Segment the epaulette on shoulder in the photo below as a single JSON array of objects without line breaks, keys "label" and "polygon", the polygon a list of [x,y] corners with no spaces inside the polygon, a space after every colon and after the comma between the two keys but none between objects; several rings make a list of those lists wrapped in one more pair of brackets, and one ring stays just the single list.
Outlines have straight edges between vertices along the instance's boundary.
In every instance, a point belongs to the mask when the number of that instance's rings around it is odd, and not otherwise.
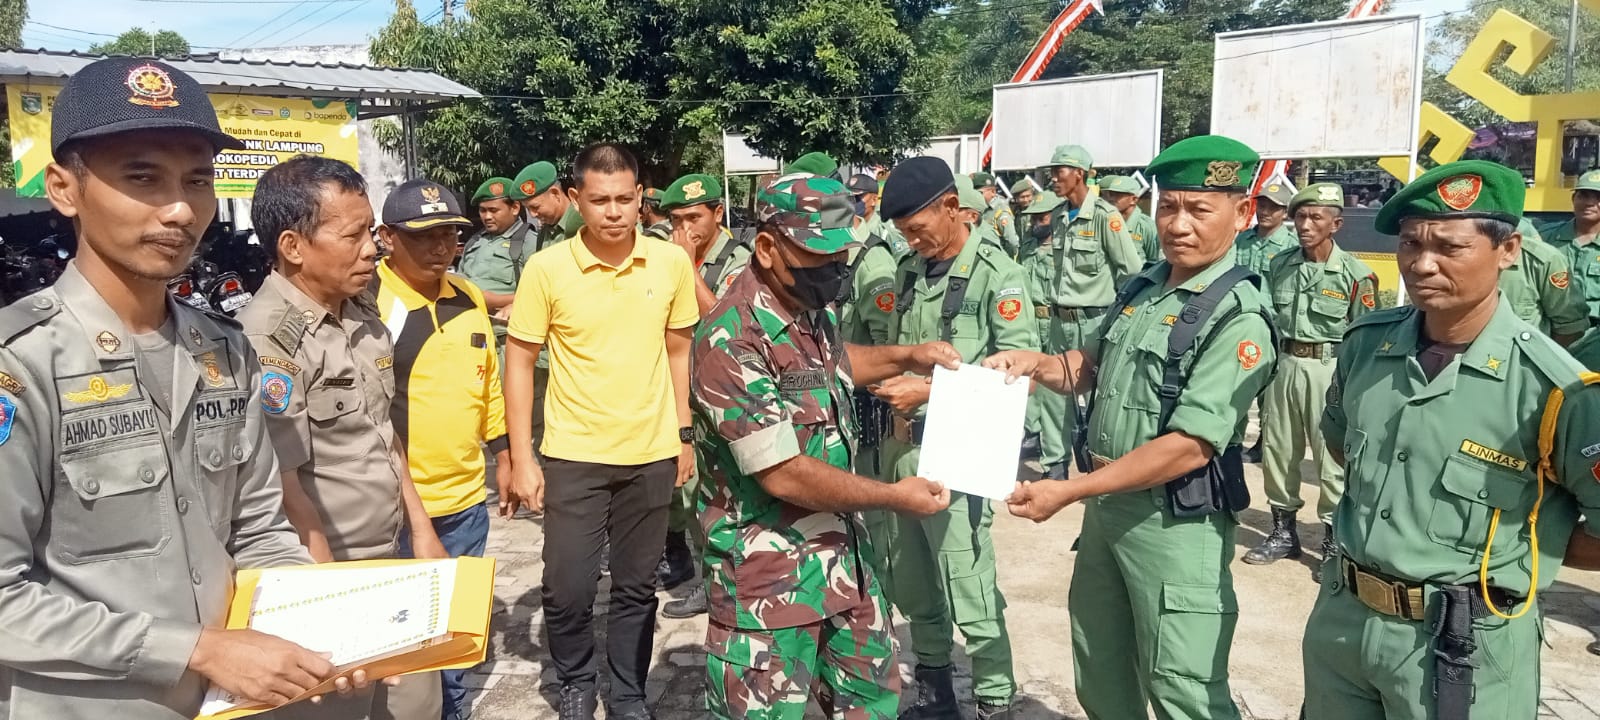
[{"label": "epaulette on shoulder", "polygon": [[289,357],[295,355],[303,341],[306,325],[305,321],[298,312],[294,312],[292,306],[284,305],[276,311],[280,314],[278,319],[269,335],[270,339],[282,349]]},{"label": "epaulette on shoulder", "polygon": [[0,344],[8,343],[29,329],[46,321],[61,311],[60,300],[51,289],[42,290],[30,297],[20,299],[6,306],[0,308]]},{"label": "epaulette on shoulder", "polygon": [[1346,339],[1362,328],[1391,325],[1403,321],[1411,316],[1415,311],[1415,307],[1407,305],[1368,313],[1350,324],[1345,331]]},{"label": "epaulette on shoulder", "polygon": [[1546,335],[1533,326],[1525,323],[1523,327],[1513,335],[1514,342],[1534,367],[1538,369],[1553,384],[1559,387],[1565,387],[1581,382],[1581,376],[1587,369]]},{"label": "epaulette on shoulder", "polygon": [[[191,309],[208,319],[221,325],[226,328],[243,332],[243,327],[242,323],[233,317],[221,312],[215,310],[204,308],[193,308],[183,304],[179,304],[178,307]],[[184,311],[180,308],[180,312]]]}]

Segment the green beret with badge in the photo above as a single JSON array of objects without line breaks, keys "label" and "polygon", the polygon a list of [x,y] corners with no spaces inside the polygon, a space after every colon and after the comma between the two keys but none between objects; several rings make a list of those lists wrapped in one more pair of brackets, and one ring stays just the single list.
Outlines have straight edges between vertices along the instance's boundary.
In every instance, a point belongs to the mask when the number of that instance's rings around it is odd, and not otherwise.
[{"label": "green beret with badge", "polygon": [[824,177],[833,175],[838,167],[838,163],[824,152],[811,152],[803,155],[787,165],[784,169],[784,174],[806,173]]},{"label": "green beret with badge", "polygon": [[1203,135],[1185,139],[1171,145],[1150,162],[1144,173],[1164,190],[1234,192],[1247,192],[1261,159],[1254,150],[1234,139],[1216,135]]},{"label": "green beret with badge", "polygon": [[664,212],[700,204],[720,203],[723,198],[723,189],[717,177],[706,174],[690,174],[679,178],[663,191],[660,205]]},{"label": "green beret with badge", "polygon": [[1581,190],[1600,191],[1600,169],[1587,171],[1579,176],[1575,190]]},{"label": "green beret with badge", "polygon": [[492,177],[482,182],[473,195],[471,201],[474,205],[484,201],[500,199],[509,200],[513,199],[510,194],[513,184],[511,179],[504,177]]},{"label": "green beret with badge", "polygon": [[1294,213],[1298,207],[1309,205],[1316,206],[1344,208],[1345,204],[1345,195],[1343,187],[1335,183],[1317,183],[1308,186],[1297,193],[1291,198],[1287,206],[1290,213]]},{"label": "green beret with badge", "polygon": [[523,200],[540,194],[548,190],[555,184],[557,177],[557,172],[554,164],[547,161],[538,161],[523,168],[514,179],[511,199]]},{"label": "green beret with badge", "polygon": [[1130,176],[1110,175],[1099,178],[1098,184],[1102,191],[1122,193],[1132,195],[1142,195],[1144,190],[1136,180]]},{"label": "green beret with badge", "polygon": [[756,198],[758,219],[781,230],[783,235],[799,247],[811,253],[829,255],[862,245],[855,238],[853,231],[856,218],[851,195],[842,183],[830,178],[800,177],[781,180],[760,191]]},{"label": "green beret with badge", "polygon": [[1079,145],[1065,144],[1057,147],[1053,153],[1049,165],[1051,167],[1070,167],[1088,171],[1093,170],[1093,158],[1086,148]]},{"label": "green beret with badge", "polygon": [[1495,219],[1514,225],[1518,224],[1522,216],[1526,187],[1522,174],[1518,171],[1488,160],[1464,160],[1441,165],[1423,174],[1401,189],[1380,210],[1375,219],[1375,229],[1382,234],[1398,236],[1402,220],[1408,218],[1450,219],[1455,218]]}]

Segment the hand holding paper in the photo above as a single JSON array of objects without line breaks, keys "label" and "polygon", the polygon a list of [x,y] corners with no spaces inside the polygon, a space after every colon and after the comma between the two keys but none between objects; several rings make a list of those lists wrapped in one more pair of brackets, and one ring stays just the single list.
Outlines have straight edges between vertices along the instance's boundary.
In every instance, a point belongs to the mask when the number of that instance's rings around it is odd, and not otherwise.
[{"label": "hand holding paper", "polygon": [[954,371],[942,367],[934,369],[917,474],[943,484],[951,490],[1001,500],[1010,495],[1016,482],[1029,388],[1027,383],[1008,383],[1004,372],[973,365],[962,365]]}]

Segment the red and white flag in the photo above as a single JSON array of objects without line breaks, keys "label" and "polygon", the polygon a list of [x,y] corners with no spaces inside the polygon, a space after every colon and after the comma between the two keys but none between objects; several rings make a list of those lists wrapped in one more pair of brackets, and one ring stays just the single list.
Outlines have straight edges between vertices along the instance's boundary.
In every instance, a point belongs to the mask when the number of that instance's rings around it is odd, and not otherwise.
[{"label": "red and white flag", "polygon": [[[1049,25],[1032,50],[1012,76],[1010,82],[1015,83],[1031,82],[1040,78],[1069,33],[1090,16],[1091,10],[1103,14],[1102,0],[1071,0]],[[980,139],[980,165],[986,166],[990,164],[993,150],[993,120],[992,115],[984,126]]]}]

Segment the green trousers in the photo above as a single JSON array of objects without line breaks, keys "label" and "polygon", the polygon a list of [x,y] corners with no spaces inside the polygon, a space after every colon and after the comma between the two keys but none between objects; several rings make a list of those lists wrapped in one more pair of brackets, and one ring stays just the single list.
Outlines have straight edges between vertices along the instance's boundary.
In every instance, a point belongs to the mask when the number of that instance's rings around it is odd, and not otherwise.
[{"label": "green trousers", "polygon": [[[1359,601],[1338,572],[1324,572],[1321,590],[1307,623],[1302,645],[1306,720],[1434,720],[1432,688],[1434,678],[1431,627],[1439,612],[1437,599],[1429,599],[1427,622],[1416,622],[1377,613]],[[1537,716],[1540,681],[1540,613],[1537,607],[1519,619],[1507,621],[1493,616],[1474,621],[1474,699],[1470,720],[1532,720]]]},{"label": "green trousers", "polygon": [[1228,679],[1229,654],[1239,611],[1229,566],[1234,556],[1236,521],[1227,513],[1198,518],[1174,519],[1164,509],[1164,489],[1100,497],[1086,502],[1083,530],[1068,596],[1077,697],[1090,720],[1146,720],[1148,706],[1159,720],[1236,720],[1241,716],[1231,697]]},{"label": "green trousers", "polygon": [[[1047,468],[1052,465],[1069,461],[1071,457],[1071,438],[1076,419],[1070,404],[1073,400],[1068,396],[1040,388],[1033,392],[1029,402],[1037,405],[1041,423],[1041,464]],[[1051,318],[1048,335],[1042,338],[1042,353],[1058,354],[1071,350],[1083,348],[1101,325],[1102,317],[1097,316],[1067,321],[1057,316]]]},{"label": "green trousers", "polygon": [[1274,508],[1296,512],[1305,504],[1300,495],[1301,461],[1309,444],[1320,487],[1317,514],[1323,523],[1331,523],[1333,513],[1344,492],[1345,480],[1343,469],[1332,458],[1319,428],[1326,402],[1326,395],[1334,376],[1335,360],[1299,358],[1286,355],[1279,358],[1276,375],[1267,388],[1262,407],[1264,489],[1270,505]]},{"label": "green trousers", "polygon": [[[909,622],[913,649],[919,666],[940,667],[950,664],[954,647],[953,630],[960,629],[972,667],[973,694],[980,703],[1009,704],[1015,692],[1012,651],[1003,613],[1006,604],[997,584],[995,552],[990,531],[994,517],[988,499],[953,492],[949,509],[920,520],[893,513],[878,513],[868,521],[876,524],[873,546],[889,570],[881,578],[888,597]],[[921,449],[890,438],[883,441],[886,479],[915,475]]]}]

